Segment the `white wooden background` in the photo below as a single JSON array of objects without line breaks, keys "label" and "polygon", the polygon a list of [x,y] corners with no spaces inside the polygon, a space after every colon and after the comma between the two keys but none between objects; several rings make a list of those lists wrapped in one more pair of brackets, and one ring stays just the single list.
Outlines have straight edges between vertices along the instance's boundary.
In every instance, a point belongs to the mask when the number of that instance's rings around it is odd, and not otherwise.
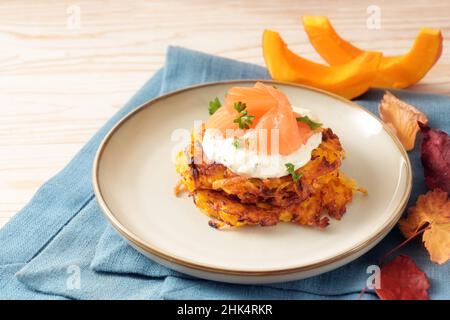
[{"label": "white wooden background", "polygon": [[[448,94],[450,90],[450,58],[447,37],[450,33],[450,1],[321,1],[273,1],[183,1],[63,0],[1,0],[0,8],[0,227],[27,203],[39,186],[62,168],[101,125],[126,102],[129,97],[163,64],[167,45],[179,45],[239,60],[263,64],[260,43],[262,29],[269,28],[280,31],[292,49],[308,58],[321,61],[309,44],[299,19],[302,14],[316,14],[329,16],[339,32],[346,38],[363,48],[382,50],[388,54],[400,54],[407,51],[421,26],[442,28],[445,39],[443,54],[438,64],[421,83],[411,90]],[[366,28],[367,8],[376,4],[381,10],[381,29]]]}]

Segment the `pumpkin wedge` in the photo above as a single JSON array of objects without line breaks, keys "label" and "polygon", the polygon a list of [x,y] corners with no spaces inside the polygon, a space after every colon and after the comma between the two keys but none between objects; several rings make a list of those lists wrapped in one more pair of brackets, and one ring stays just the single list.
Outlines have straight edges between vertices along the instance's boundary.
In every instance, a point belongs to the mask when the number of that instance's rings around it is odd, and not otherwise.
[{"label": "pumpkin wedge", "polygon": [[[380,63],[378,74],[372,86],[380,87],[405,88],[410,86],[421,80],[432,67],[440,57],[442,51],[443,39],[440,30],[427,28],[422,28],[416,38],[414,44],[407,54],[396,56],[383,56]],[[347,63],[365,52],[340,37],[335,30],[327,17],[321,16],[304,16],[303,21],[304,27],[311,43],[324,60],[333,66]]]},{"label": "pumpkin wedge", "polygon": [[265,30],[263,34],[263,53],[266,65],[273,79],[283,81],[293,82],[307,85],[332,92],[350,99],[354,98],[362,94],[368,90],[377,74],[378,65],[381,59],[381,53],[373,52],[366,52],[345,64],[337,66],[327,66],[313,62],[303,58],[289,50],[286,44],[278,33],[270,30]]}]

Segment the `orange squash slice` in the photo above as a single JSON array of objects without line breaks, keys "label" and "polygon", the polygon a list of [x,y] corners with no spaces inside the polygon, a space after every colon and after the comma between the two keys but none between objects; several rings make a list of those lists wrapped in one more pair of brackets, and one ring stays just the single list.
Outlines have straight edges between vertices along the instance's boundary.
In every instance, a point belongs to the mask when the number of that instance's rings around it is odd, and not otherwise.
[{"label": "orange squash slice", "polygon": [[263,36],[263,53],[266,65],[273,79],[283,81],[293,82],[307,85],[332,92],[350,99],[354,98],[362,94],[368,90],[377,74],[377,70],[381,59],[381,53],[373,52],[366,52],[345,64],[337,66],[327,66],[310,61],[299,56],[290,51],[285,43],[278,33],[270,30],[265,30]]},{"label": "orange squash slice", "polygon": [[[439,29],[422,28],[416,38],[414,44],[407,54],[396,56],[384,56],[381,60],[377,76],[372,86],[378,87],[405,88],[416,83],[424,77],[440,57],[442,51],[443,41],[442,35]],[[364,53],[365,51],[354,46],[350,43],[339,36],[331,24],[327,17],[319,16],[304,16],[303,21],[304,27],[311,43],[326,62],[333,66],[345,64]]]}]

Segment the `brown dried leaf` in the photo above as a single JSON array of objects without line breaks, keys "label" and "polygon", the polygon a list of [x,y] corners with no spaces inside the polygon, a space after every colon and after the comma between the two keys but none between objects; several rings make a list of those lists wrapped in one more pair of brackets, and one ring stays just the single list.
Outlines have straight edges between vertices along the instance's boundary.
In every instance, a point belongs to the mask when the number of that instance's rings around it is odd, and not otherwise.
[{"label": "brown dried leaf", "polygon": [[416,136],[419,130],[418,121],[419,121],[425,124],[428,123],[428,119],[424,113],[417,109],[417,108],[402,101],[389,92],[386,92],[379,106],[379,111],[381,119],[393,129],[402,144],[407,151],[411,150],[414,148]]}]

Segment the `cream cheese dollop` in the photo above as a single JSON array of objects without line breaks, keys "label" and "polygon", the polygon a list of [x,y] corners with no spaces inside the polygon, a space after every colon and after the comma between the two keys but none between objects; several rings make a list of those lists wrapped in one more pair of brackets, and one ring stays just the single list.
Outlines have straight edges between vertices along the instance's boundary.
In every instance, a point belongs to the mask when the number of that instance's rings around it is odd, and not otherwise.
[{"label": "cream cheese dollop", "polygon": [[[286,167],[286,163],[291,163],[297,169],[305,165],[311,158],[311,152],[319,146],[322,141],[322,136],[321,132],[316,132],[302,145],[295,151],[287,155],[282,155],[278,154],[274,155],[261,155],[255,150],[242,147],[236,147],[236,142],[234,137],[226,138],[220,135],[214,134],[211,130],[206,130],[202,142],[203,152],[209,160],[224,165],[232,171],[237,174],[255,178],[276,178],[284,176],[288,174]],[[308,116],[311,120],[319,122],[319,119],[310,110],[292,107],[295,112],[303,116]],[[248,138],[251,138],[252,132],[248,132],[238,140],[243,141]]]}]

